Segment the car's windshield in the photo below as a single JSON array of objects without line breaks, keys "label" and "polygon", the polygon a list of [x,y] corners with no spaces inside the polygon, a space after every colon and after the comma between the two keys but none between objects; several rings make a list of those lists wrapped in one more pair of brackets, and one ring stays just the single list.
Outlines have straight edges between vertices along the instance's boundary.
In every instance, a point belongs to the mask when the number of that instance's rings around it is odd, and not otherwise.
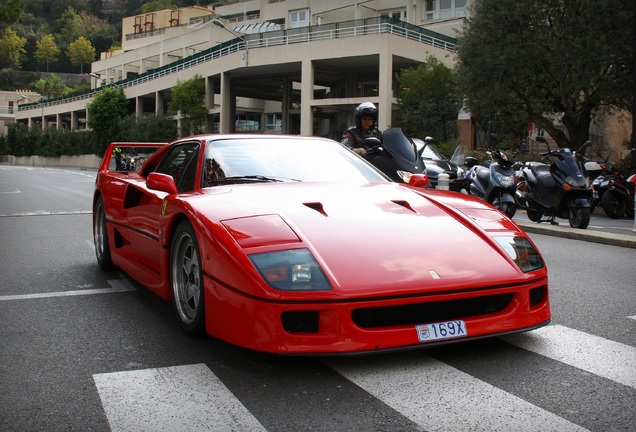
[{"label": "car's windshield", "polygon": [[300,137],[287,138],[256,137],[250,138],[241,137],[227,139],[211,140],[206,145],[202,177],[202,187],[211,186],[226,182],[291,181],[349,182],[388,181],[387,178],[370,165],[335,141],[324,139],[312,139]]},{"label": "car's windshield", "polygon": [[431,145],[427,145],[424,149],[422,156],[424,159],[439,160],[445,161],[447,159],[432,146]]}]

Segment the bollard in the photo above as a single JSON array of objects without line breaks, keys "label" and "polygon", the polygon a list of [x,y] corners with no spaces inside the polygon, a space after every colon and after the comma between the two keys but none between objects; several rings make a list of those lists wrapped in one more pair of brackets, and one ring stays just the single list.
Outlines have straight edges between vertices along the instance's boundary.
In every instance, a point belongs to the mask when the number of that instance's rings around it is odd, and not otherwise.
[{"label": "bollard", "polygon": [[445,173],[440,173],[438,176],[438,182],[436,188],[436,189],[443,190],[449,190],[449,175]]}]

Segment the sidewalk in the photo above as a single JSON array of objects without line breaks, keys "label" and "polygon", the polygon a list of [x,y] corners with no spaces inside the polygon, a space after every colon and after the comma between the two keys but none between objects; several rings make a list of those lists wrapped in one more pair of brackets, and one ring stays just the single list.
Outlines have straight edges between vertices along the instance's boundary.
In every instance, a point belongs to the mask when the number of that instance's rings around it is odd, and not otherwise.
[{"label": "sidewalk", "polygon": [[595,211],[592,215],[591,221],[587,229],[583,229],[571,228],[567,220],[556,218],[560,225],[552,225],[547,222],[536,223],[529,220],[524,211],[519,210],[513,219],[519,225],[527,232],[567,238],[618,246],[630,248],[636,248],[636,232],[634,229],[634,220],[625,218],[613,220]]}]

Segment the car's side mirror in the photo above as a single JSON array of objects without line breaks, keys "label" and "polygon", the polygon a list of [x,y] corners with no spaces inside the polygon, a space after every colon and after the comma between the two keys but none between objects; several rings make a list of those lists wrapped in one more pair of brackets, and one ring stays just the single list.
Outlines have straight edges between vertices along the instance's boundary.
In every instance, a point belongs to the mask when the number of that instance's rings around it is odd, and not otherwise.
[{"label": "car's side mirror", "polygon": [[168,193],[169,194],[177,194],[178,190],[175,182],[173,177],[169,175],[161,173],[155,172],[151,172],[148,176],[146,180],[146,186],[150,189]]},{"label": "car's side mirror", "polygon": [[427,174],[413,173],[410,177],[408,183],[409,186],[418,187],[423,188],[428,186],[429,184],[429,178]]}]

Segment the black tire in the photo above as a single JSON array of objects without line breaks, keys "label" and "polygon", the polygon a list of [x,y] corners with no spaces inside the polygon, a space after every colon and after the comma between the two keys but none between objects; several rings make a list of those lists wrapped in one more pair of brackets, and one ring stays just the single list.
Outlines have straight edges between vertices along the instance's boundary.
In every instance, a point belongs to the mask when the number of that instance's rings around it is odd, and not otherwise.
[{"label": "black tire", "polygon": [[203,277],[199,247],[194,230],[189,222],[183,221],[178,224],[172,237],[169,262],[170,282],[173,304],[182,329],[188,334],[195,337],[202,337],[205,333],[205,311]]},{"label": "black tire", "polygon": [[507,202],[504,202],[500,203],[500,208],[505,214],[511,218],[513,218],[516,212],[516,205],[515,203]]},{"label": "black tire", "polygon": [[607,216],[614,219],[622,218],[625,214],[627,207],[624,199],[611,191],[612,190],[608,190],[602,196],[600,205]]},{"label": "black tire", "polygon": [[590,219],[591,211],[589,207],[582,207],[574,206],[569,208],[569,220],[570,226],[574,228],[585,229],[588,227]]},{"label": "black tire", "polygon": [[114,269],[115,267],[112,262],[110,247],[106,222],[105,210],[102,197],[101,196],[97,198],[93,213],[93,232],[95,251],[98,264],[104,270],[110,271]]},{"label": "black tire", "polygon": [[527,210],[527,215],[530,221],[537,222],[539,222],[541,218],[543,215],[541,211],[535,209],[529,208]]}]

